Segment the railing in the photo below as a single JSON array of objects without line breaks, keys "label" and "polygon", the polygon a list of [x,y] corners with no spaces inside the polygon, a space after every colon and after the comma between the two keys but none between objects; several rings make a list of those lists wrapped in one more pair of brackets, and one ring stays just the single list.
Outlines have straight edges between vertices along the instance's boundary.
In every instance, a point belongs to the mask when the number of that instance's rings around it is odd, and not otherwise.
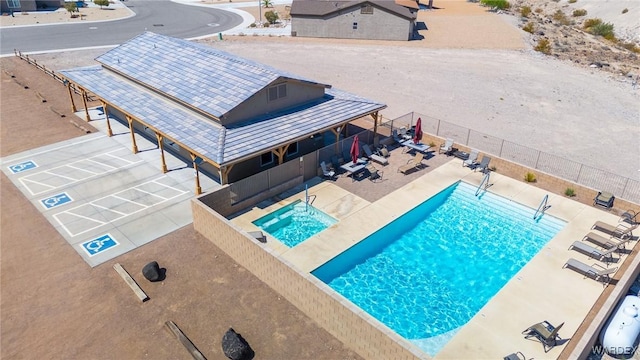
[{"label": "railing", "polygon": [[543,198],[535,213],[533,217],[533,218],[535,221],[539,212],[541,216],[542,216],[546,210],[550,208],[552,206],[547,204],[549,195],[548,194],[543,197]]},{"label": "railing", "polygon": [[485,153],[492,154],[502,159],[544,172],[562,179],[593,189],[611,192],[618,197],[640,205],[640,181],[586,165],[564,158],[521,145],[512,142],[422,114],[412,112],[380,125],[384,127],[393,129],[403,127],[411,128],[420,116],[422,120],[422,129],[424,133],[428,133],[443,138],[452,138],[458,144],[477,149]]},{"label": "railing", "polygon": [[484,191],[485,190],[491,185],[489,185],[490,171],[487,171],[484,176],[475,193],[475,196],[478,196],[480,192],[483,185],[485,185]]}]

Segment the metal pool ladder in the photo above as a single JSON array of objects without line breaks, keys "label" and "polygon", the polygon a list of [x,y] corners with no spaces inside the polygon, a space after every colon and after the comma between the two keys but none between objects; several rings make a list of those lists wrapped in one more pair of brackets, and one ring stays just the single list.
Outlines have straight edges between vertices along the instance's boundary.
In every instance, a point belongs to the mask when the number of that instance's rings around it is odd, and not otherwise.
[{"label": "metal pool ladder", "polygon": [[534,221],[537,217],[539,212],[541,216],[542,216],[546,210],[550,208],[552,206],[547,204],[549,195],[548,194],[544,196],[533,217]]},{"label": "metal pool ladder", "polygon": [[489,184],[490,172],[486,172],[486,173],[477,189],[475,193],[475,196],[478,196],[480,192],[483,185],[484,185],[484,190],[486,191],[487,188],[492,185]]}]

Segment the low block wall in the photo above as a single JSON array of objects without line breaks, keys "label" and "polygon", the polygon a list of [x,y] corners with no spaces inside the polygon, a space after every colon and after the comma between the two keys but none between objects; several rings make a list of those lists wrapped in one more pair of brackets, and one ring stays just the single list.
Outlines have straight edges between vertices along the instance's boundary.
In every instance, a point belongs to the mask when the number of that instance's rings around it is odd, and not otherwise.
[{"label": "low block wall", "polygon": [[222,216],[208,207],[197,198],[192,201],[193,223],[195,229],[240,264],[277,292],[347,346],[366,359],[429,359],[424,353],[334,292],[325,284],[310,274],[299,271],[231,223]]}]

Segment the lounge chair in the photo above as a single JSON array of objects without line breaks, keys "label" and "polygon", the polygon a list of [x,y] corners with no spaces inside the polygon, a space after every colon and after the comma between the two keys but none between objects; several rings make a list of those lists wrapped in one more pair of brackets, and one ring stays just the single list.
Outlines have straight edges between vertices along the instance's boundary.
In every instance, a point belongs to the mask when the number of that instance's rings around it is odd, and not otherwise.
[{"label": "lounge chair", "polygon": [[631,241],[631,237],[627,237],[626,239],[619,241],[613,238],[608,238],[598,234],[594,232],[590,232],[581,240],[591,242],[605,249],[625,247],[627,242]]},{"label": "lounge chair", "polygon": [[632,231],[636,229],[640,224],[627,225],[620,223],[614,226],[604,222],[600,221],[596,221],[592,227],[592,229],[602,231],[612,236],[621,239],[627,237],[633,237]]},{"label": "lounge chair", "polygon": [[424,157],[424,153],[419,152],[417,154],[404,165],[402,165],[398,168],[398,172],[400,172],[406,175],[406,172],[414,169],[418,169],[419,167],[423,166],[422,161]]},{"label": "lounge chair", "polygon": [[331,159],[331,163],[333,167],[333,170],[337,172],[340,168],[341,164],[337,155],[333,154],[335,155],[332,155],[330,159]]},{"label": "lounge chair", "polygon": [[406,140],[410,139],[412,138],[410,134],[408,133],[408,129],[404,127],[401,127],[398,131],[398,135],[399,135],[401,139]]},{"label": "lounge chair", "polygon": [[636,212],[633,210],[626,210],[620,217],[620,222],[625,222],[631,225],[635,225],[640,223],[637,218],[640,213],[640,212]]},{"label": "lounge chair", "polygon": [[479,152],[478,150],[474,149],[472,149],[467,159],[463,161],[463,167],[466,166],[472,168],[476,168],[474,167],[478,165],[477,160]]},{"label": "lounge chair", "polygon": [[565,323],[561,323],[559,326],[555,327],[547,321],[544,321],[533,325],[523,331],[522,334],[525,335],[525,339],[535,338],[541,342],[543,346],[545,353],[549,351],[552,348],[557,345],[557,339],[560,339],[558,333],[560,329]]},{"label": "lounge chair", "polygon": [[592,258],[605,262],[607,264],[613,262],[613,253],[619,248],[615,247],[605,250],[599,250],[583,242],[579,241],[575,241],[569,248],[569,250],[575,250],[583,253],[587,255]]},{"label": "lounge chair", "polygon": [[440,146],[439,150],[439,154],[440,153],[450,154],[452,152],[453,148],[453,143],[454,143],[453,139],[447,138],[444,144]]},{"label": "lounge chair", "polygon": [[374,154],[368,144],[364,144],[362,148],[363,148],[364,152],[368,158],[381,164],[382,165],[386,165],[388,164],[388,160],[384,157]]},{"label": "lounge chair", "polygon": [[599,191],[597,195],[594,199],[594,201],[593,206],[598,205],[608,209],[609,208],[613,207],[614,199],[615,201],[615,196],[612,194],[608,192],[603,192]]},{"label": "lounge chair", "polygon": [[401,145],[401,144],[406,140],[401,137],[396,129],[395,128],[392,132],[392,136],[395,142]]},{"label": "lounge chair", "polygon": [[335,176],[336,175],[335,171],[331,170],[329,170],[325,162],[323,160],[320,164],[323,172],[323,176],[329,178],[329,179],[333,179]]},{"label": "lounge chair", "polygon": [[504,357],[503,360],[527,360],[524,354],[523,353],[518,351],[518,352],[510,354]]},{"label": "lounge chair", "polygon": [[377,151],[378,155],[382,156],[382,157],[386,158],[390,157],[390,154],[386,146],[382,146],[384,147],[380,147]]},{"label": "lounge chair", "polygon": [[481,161],[474,166],[474,171],[478,170],[479,169],[482,173],[486,173],[490,170],[489,169],[488,167],[491,160],[491,158],[485,155],[484,155]]},{"label": "lounge chair", "polygon": [[[616,272],[618,268],[605,268],[600,265],[596,264],[592,266],[589,265],[572,258],[570,258],[563,266],[563,268],[569,268],[582,274],[586,277],[590,277],[596,281],[601,282],[606,285],[611,281],[610,275]],[[600,269],[596,268],[597,265]]]},{"label": "lounge chair", "polygon": [[372,165],[374,164],[371,164],[367,166],[367,170],[369,171],[369,178],[372,182],[376,182],[376,180],[382,181],[383,173],[384,172],[379,170]]}]

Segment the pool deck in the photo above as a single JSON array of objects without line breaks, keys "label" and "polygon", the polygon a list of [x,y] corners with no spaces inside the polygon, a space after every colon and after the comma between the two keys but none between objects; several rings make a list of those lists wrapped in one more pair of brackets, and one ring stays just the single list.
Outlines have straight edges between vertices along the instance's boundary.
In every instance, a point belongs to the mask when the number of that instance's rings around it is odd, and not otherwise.
[{"label": "pool deck", "polygon": [[[604,289],[603,285],[563,266],[570,257],[588,264],[599,263],[585,255],[568,249],[571,244],[590,232],[595,220],[617,225],[618,217],[609,213],[496,173],[491,173],[488,191],[536,209],[545,195],[549,195],[548,204],[552,206],[545,212],[566,221],[567,225],[470,320],[434,358],[439,359],[478,359],[500,358],[520,350],[528,358],[557,358],[566,343],[574,334]],[[308,187],[313,199],[313,206],[338,219],[338,223],[293,248],[289,248],[267,235],[267,246],[302,271],[310,272],[432,196],[459,180],[478,186],[483,178],[483,174],[461,166],[461,160],[455,158],[426,172],[407,184],[373,202],[361,198],[329,181],[324,181]],[[565,322],[559,334],[564,340],[546,354],[539,342],[524,339],[521,333],[524,329],[545,319],[555,325]],[[260,230],[251,222],[295,200],[306,198],[303,190],[275,202],[254,208],[232,219],[233,223],[248,231]],[[496,253],[496,261],[510,254]],[[473,289],[469,289],[469,296],[473,296]]]}]

